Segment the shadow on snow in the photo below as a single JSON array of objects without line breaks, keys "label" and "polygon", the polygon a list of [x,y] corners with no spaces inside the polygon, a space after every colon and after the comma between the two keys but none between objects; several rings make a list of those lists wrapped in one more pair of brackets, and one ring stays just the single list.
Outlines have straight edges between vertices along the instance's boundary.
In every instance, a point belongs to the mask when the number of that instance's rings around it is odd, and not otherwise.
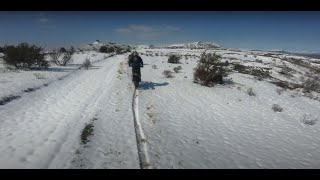
[{"label": "shadow on snow", "polygon": [[146,81],[142,81],[140,85],[140,89],[143,90],[147,90],[151,89],[154,90],[156,86],[165,86],[169,84],[169,83],[166,82],[162,83],[155,83]]}]

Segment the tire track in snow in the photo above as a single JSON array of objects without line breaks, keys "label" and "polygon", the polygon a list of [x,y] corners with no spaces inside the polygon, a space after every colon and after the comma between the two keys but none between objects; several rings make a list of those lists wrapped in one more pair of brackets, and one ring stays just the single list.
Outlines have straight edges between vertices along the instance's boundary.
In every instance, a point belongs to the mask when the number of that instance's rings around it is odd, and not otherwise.
[{"label": "tire track in snow", "polygon": [[[80,118],[86,120],[92,119],[92,117],[95,117],[98,113],[98,112],[102,111],[102,107],[99,107],[101,103],[101,99],[107,95],[110,90],[110,88],[104,88],[107,84],[105,83],[108,81],[95,80],[97,81],[101,81],[101,86],[102,88],[98,88],[96,89],[100,89],[95,91],[91,97],[92,97],[83,108],[82,111]],[[47,168],[48,168],[56,166],[57,164],[61,164],[61,162],[67,158],[62,155],[63,156],[54,155],[50,161],[49,160],[50,164],[49,163]],[[109,70],[104,78],[107,80],[110,79],[114,79],[114,70]],[[59,152],[61,151],[61,147],[66,146],[67,146],[68,142],[66,141],[62,143],[61,142],[59,149],[55,152]]]},{"label": "tire track in snow", "polygon": [[[0,97],[0,106],[5,105],[9,103],[14,100],[18,99],[29,93],[35,92],[40,89],[44,87],[46,87],[53,83],[57,81],[60,81],[64,79],[77,72],[82,70],[81,64],[80,66],[75,69],[72,70],[68,73],[60,77],[57,77],[50,81],[46,82],[43,84],[26,88],[19,93],[12,94],[8,95],[2,97],[2,101]],[[96,64],[102,61],[112,57],[116,55],[112,54],[110,54],[104,58],[96,60],[92,62],[92,65]]]},{"label": "tire track in snow", "polygon": [[[53,89],[47,87],[38,94],[36,99],[31,94],[20,100],[20,102],[13,102],[0,109],[0,118],[4,127],[12,127],[10,128],[1,128],[0,134],[1,138],[0,145],[1,153],[5,154],[10,157],[10,162],[12,162],[12,167],[19,167],[17,166],[36,168],[55,168],[64,167],[65,162],[73,153],[69,151],[77,143],[78,135],[77,130],[81,129],[81,125],[87,120],[87,116],[91,115],[98,106],[100,100],[106,93],[109,79],[114,79],[112,75],[115,74],[113,68],[118,62],[116,61],[110,61],[108,62],[102,62],[105,66],[99,70],[93,71],[84,71],[78,74],[74,74],[63,81],[56,82],[52,85],[57,87]],[[5,147],[9,145],[12,150]],[[26,102],[29,106],[25,107]],[[79,99],[74,97],[81,97]]]},{"label": "tire track in snow", "polygon": [[149,158],[147,151],[147,148],[146,139],[141,126],[140,123],[139,119],[138,100],[139,91],[135,87],[134,95],[133,93],[132,107],[134,120],[134,124],[137,142],[138,154],[139,155],[140,167],[142,169],[150,169],[151,167],[150,161]]}]

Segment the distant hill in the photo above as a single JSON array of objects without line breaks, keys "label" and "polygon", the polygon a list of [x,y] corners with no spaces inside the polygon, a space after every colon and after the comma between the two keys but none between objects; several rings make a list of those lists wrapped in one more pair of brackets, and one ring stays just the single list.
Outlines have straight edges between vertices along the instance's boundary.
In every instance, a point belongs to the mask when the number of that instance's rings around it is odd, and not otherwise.
[{"label": "distant hill", "polygon": [[275,52],[286,54],[301,56],[307,57],[311,58],[320,59],[320,53],[310,53],[306,52],[306,53],[299,52],[283,51],[272,51]]},{"label": "distant hill", "polygon": [[174,44],[166,46],[165,48],[185,48],[202,49],[219,48],[223,47],[222,46],[216,43],[212,42],[205,42],[200,41],[196,42],[183,44]]},{"label": "distant hill", "polygon": [[98,40],[97,40],[92,43],[88,44],[85,46],[81,48],[78,48],[85,51],[99,51],[99,49],[103,46],[109,47],[107,48],[114,47],[115,49],[119,49],[128,50],[132,48],[128,45],[124,45],[110,42],[108,43],[102,43]]}]

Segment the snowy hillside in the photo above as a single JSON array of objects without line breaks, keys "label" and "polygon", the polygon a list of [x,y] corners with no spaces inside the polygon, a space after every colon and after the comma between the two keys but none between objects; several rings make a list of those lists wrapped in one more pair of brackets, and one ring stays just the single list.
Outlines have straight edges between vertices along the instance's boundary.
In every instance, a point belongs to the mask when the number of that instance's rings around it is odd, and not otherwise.
[{"label": "snowy hillside", "polygon": [[149,49],[149,46],[147,45],[138,45],[134,47],[137,49]]},{"label": "snowy hillside", "polygon": [[[227,63],[231,73],[224,80],[225,84],[212,87],[202,86],[193,82],[193,73],[203,51],[207,43],[196,42],[185,45],[176,45],[174,49],[167,48],[157,49],[137,48],[145,64],[141,70],[142,78],[141,86],[136,92],[131,81],[131,69],[127,63],[129,53],[119,55],[99,53],[95,51],[79,52],[73,55],[73,62],[65,67],[51,66],[48,71],[25,71],[8,69],[0,61],[0,99],[13,97],[0,105],[0,168],[6,168],[113,168],[122,169],[143,168],[166,169],[201,168],[205,169],[216,168],[319,168],[320,138],[320,92],[312,86],[307,86],[310,78],[316,80],[316,75],[320,75],[320,60],[276,52],[230,49],[210,49],[206,52],[221,55],[221,61]],[[80,65],[86,58],[90,58],[94,65],[89,70],[79,69]],[[181,57],[180,64],[167,63],[170,54],[175,54]],[[163,73],[166,69],[172,71],[173,78],[166,78]],[[104,44],[95,42],[88,46],[96,48]],[[174,70],[177,66],[182,66],[180,71]]]},{"label": "snowy hillside", "polygon": [[[298,82],[299,77],[308,70],[281,60],[281,55],[270,57],[265,54],[246,52],[236,53],[225,51],[214,51],[231,63],[237,62],[246,66],[252,66],[264,68],[271,68],[271,77],[261,80],[254,76],[240,73],[233,73],[225,80],[233,78],[225,85],[218,85],[213,88],[204,87],[194,83],[192,72],[202,51],[172,50],[163,50],[159,49],[152,51],[142,51],[144,61],[147,65],[142,70],[143,83],[139,97],[141,120],[148,141],[150,160],[154,168],[317,168],[320,160],[317,155],[319,153],[320,141],[318,134],[320,130],[318,124],[306,123],[312,121],[317,122],[320,117],[320,101],[306,97],[298,90],[283,89],[270,82],[278,80]],[[169,64],[165,55],[170,53],[188,55],[181,59],[182,64]],[[277,71],[284,63],[295,70],[292,76],[286,77]],[[182,69],[180,73],[174,73],[175,78],[166,78],[161,74],[165,70],[170,70],[180,65]],[[283,112],[274,112],[273,107],[276,103],[283,108]],[[256,96],[249,96],[246,91],[252,88]],[[157,68],[153,69],[154,64]]]},{"label": "snowy hillside", "polygon": [[98,40],[94,41],[94,42],[87,45],[81,48],[80,49],[84,51],[99,51],[99,49],[103,46],[105,46],[109,48],[111,47],[116,48],[126,49],[130,49],[130,46],[121,44],[113,43],[103,43]]},{"label": "snowy hillside", "polygon": [[[79,68],[86,58],[89,58],[91,62],[101,61],[114,54],[110,54],[98,53],[93,51],[89,51],[85,53],[76,52],[73,56],[71,62],[68,66],[57,66],[52,64],[48,71],[33,71],[13,70],[6,68],[4,63],[0,58],[0,75],[1,73],[0,80],[1,85],[0,96],[0,100],[6,97],[14,96],[18,97],[26,91],[32,91],[37,89],[44,85],[46,86],[52,82],[62,79],[66,77],[75,71],[79,70]],[[47,58],[49,61],[50,59],[48,56]]]},{"label": "snowy hillside", "polygon": [[202,49],[218,48],[223,47],[215,43],[211,42],[204,42],[198,41],[200,42],[196,42],[184,44],[174,44],[166,46],[166,48],[176,49],[179,48],[185,48]]},{"label": "snowy hillside", "polygon": [[93,51],[93,50],[97,51],[101,48],[100,47],[104,45],[105,44],[100,43],[99,41],[95,41],[95,42],[88,44],[83,47],[79,48],[82,50],[87,51]]}]

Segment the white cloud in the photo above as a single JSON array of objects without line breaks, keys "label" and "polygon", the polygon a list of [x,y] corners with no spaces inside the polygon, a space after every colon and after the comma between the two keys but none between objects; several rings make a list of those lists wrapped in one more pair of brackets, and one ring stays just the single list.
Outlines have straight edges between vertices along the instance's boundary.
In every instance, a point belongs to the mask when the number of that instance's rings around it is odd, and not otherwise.
[{"label": "white cloud", "polygon": [[139,25],[135,25],[130,25],[129,26],[124,28],[120,28],[116,29],[116,32],[129,35],[133,35],[141,39],[148,39],[157,37],[169,34],[170,33],[180,31],[180,28],[166,25],[156,26]]},{"label": "white cloud", "polygon": [[43,13],[40,13],[38,18],[35,19],[35,22],[40,28],[45,29],[55,29],[58,27],[55,25],[55,21],[46,17],[47,16]]},{"label": "white cloud", "polygon": [[46,23],[50,20],[47,18],[40,18],[39,21],[41,23]]}]

